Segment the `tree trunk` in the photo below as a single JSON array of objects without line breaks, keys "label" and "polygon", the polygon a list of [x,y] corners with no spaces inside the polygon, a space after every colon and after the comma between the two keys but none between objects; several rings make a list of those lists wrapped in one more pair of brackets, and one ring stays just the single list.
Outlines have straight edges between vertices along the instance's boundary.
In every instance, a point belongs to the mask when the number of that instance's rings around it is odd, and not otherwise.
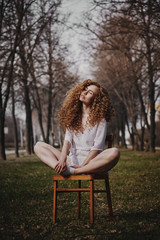
[{"label": "tree trunk", "polygon": [[43,119],[42,112],[43,112],[42,109],[43,106],[41,104],[39,91],[38,90],[36,78],[34,73],[35,71],[33,61],[31,55],[30,58],[30,69],[29,69],[31,76],[33,80],[35,92],[35,97],[33,92],[32,96],[34,103],[34,104],[37,110],[38,114],[38,119],[42,135],[43,141],[46,142],[45,133],[43,125],[43,121],[42,117]]},{"label": "tree trunk", "polygon": [[115,136],[114,137],[116,146],[119,146],[120,145],[120,141],[119,130],[120,132],[119,127],[118,127],[115,129],[116,133],[115,131]]},{"label": "tree trunk", "polygon": [[146,38],[147,54],[148,69],[149,83],[149,93],[150,111],[150,148],[152,152],[155,152],[155,137],[156,139],[155,131],[156,127],[155,120],[155,92],[154,75],[152,60],[152,56],[151,53],[153,52],[151,44],[151,39],[150,35],[152,30],[151,29],[151,23],[152,19],[151,14],[152,16],[151,9],[151,1],[149,0],[147,3],[148,7],[147,11],[148,15],[147,30]]},{"label": "tree trunk", "polygon": [[28,69],[27,71],[28,65],[25,56],[25,50],[23,45],[21,43],[20,46],[20,54],[21,62],[23,73],[22,79],[24,92],[24,100],[26,115],[26,150],[28,154],[32,154],[33,152],[33,137],[32,120],[32,115],[30,99],[29,94],[28,76]]},{"label": "tree trunk", "polygon": [[[156,126],[155,119],[155,108],[154,93],[154,87],[150,86],[150,95],[149,93],[150,101],[150,123],[151,121],[150,127],[151,125],[150,130],[150,141],[151,151],[154,152],[155,152],[155,137],[156,139],[155,130]],[[153,83],[149,84],[152,85],[153,85]]]},{"label": "tree trunk", "polygon": [[49,143],[49,137],[51,128],[51,124],[52,110],[52,96],[53,80],[53,73],[52,69],[53,59],[52,55],[53,53],[51,39],[51,26],[49,23],[49,32],[48,30],[49,36],[48,40],[49,52],[49,58],[48,67],[49,81],[48,98],[48,110],[47,125],[47,129],[46,142]]},{"label": "tree trunk", "polygon": [[148,122],[147,114],[145,110],[145,107],[142,94],[143,93],[141,89],[140,91],[137,81],[135,81],[135,87],[138,94],[139,100],[141,105],[141,109],[144,119],[145,123],[147,127],[148,131],[150,131],[150,126]]},{"label": "tree trunk", "polygon": [[19,157],[19,153],[18,149],[19,151],[18,142],[18,135],[17,124],[15,114],[15,105],[14,96],[14,92],[13,81],[12,83],[12,114],[14,129],[14,136],[15,150],[16,157]]},{"label": "tree trunk", "polygon": [[[6,160],[5,147],[5,140],[4,127],[4,123],[5,119],[4,116],[4,112],[1,106],[0,111],[1,114],[0,119],[0,160]],[[1,102],[1,98],[0,100]]]},{"label": "tree trunk", "polygon": [[148,67],[149,83],[149,94],[150,110],[150,143],[151,151],[154,152],[155,152],[155,137],[156,139],[155,130],[156,126],[155,121],[155,88],[153,78],[153,69],[151,57],[150,40],[149,36],[148,39],[147,43],[148,55],[148,59],[147,57],[148,63]]},{"label": "tree trunk", "polygon": [[28,154],[32,154],[33,152],[33,137],[32,122],[32,114],[31,109],[29,96],[29,92],[28,88],[25,88],[25,100],[26,116],[26,150]]},{"label": "tree trunk", "polygon": [[121,146],[127,148],[127,146],[125,136],[125,115],[123,115],[123,117],[121,119],[121,131],[122,135],[121,142]]},{"label": "tree trunk", "polygon": [[144,151],[144,141],[145,127],[143,125],[141,128],[141,151]]}]

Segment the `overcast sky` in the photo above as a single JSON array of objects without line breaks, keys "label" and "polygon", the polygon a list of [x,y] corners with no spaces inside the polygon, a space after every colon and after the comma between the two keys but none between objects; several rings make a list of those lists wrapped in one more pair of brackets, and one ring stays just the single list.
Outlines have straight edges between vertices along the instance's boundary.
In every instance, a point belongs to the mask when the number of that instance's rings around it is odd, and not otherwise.
[{"label": "overcast sky", "polygon": [[[71,30],[67,30],[67,31],[64,35],[64,40],[68,43],[70,43],[71,47],[70,49],[71,53],[70,57],[76,62],[76,66],[78,69],[78,73],[80,76],[81,80],[84,80],[88,78],[92,78],[91,73],[89,69],[89,64],[85,53],[80,46],[84,40],[85,40],[86,36],[85,32],[81,29],[76,29],[75,27],[75,31]],[[69,19],[68,25],[71,25],[75,23],[82,23],[83,19],[83,13],[89,11],[91,8],[91,1],[89,0],[62,0],[62,11],[65,13],[70,12],[71,14],[70,18]]]}]

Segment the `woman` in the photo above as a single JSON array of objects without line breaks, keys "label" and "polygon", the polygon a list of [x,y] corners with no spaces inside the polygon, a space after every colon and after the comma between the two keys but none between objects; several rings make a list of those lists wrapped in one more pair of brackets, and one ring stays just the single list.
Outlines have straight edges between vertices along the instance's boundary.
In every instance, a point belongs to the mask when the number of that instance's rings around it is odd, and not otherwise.
[{"label": "woman", "polygon": [[[58,115],[59,116],[60,124],[64,127],[66,131],[63,146],[61,152],[49,145],[43,142],[38,142],[35,146],[35,152],[42,161],[58,173],[64,176],[74,174],[99,173],[103,173],[108,171],[115,166],[119,159],[120,154],[118,149],[112,148],[104,150],[106,134],[107,123],[111,118],[113,111],[108,94],[97,82],[90,80],[86,80],[73,88],[69,92]],[[70,150],[69,156],[67,155]]]}]

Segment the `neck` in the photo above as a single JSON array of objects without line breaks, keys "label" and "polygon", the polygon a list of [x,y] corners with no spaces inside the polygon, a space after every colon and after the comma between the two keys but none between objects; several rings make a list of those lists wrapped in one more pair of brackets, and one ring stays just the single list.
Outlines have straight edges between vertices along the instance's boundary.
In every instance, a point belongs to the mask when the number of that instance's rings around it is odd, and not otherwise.
[{"label": "neck", "polygon": [[87,114],[88,115],[90,110],[90,106],[84,105],[83,103],[82,108],[82,114],[85,114],[83,115]]}]

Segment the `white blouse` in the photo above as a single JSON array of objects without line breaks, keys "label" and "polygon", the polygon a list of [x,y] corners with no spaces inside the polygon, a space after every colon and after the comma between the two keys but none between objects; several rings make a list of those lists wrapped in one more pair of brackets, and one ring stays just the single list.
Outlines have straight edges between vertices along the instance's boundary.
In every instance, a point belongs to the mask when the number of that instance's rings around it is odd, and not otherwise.
[{"label": "white blouse", "polygon": [[87,156],[90,151],[95,150],[103,151],[103,150],[105,146],[105,140],[107,132],[107,123],[105,119],[104,119],[98,124],[97,124],[93,127],[86,128],[83,133],[81,132],[80,132],[77,134],[73,133],[75,132],[68,129],[66,129],[65,137],[64,141],[65,140],[69,141],[71,145],[70,152],[68,160],[69,161],[69,165],[80,165],[83,163]]}]

